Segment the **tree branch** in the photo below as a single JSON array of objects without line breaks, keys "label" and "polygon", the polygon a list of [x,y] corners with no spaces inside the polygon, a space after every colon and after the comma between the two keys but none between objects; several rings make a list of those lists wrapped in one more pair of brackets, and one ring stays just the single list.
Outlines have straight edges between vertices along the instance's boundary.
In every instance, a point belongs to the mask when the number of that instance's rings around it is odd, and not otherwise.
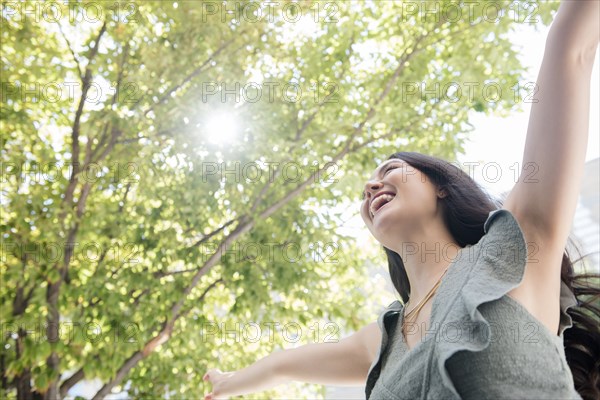
[{"label": "tree branch", "polygon": [[67,396],[69,390],[77,383],[84,378],[85,374],[84,376],[83,368],[81,368],[78,370],[61,384],[60,387],[59,391],[60,395],[60,398],[63,398]]},{"label": "tree branch", "polygon": [[[306,130],[314,120],[322,108],[327,102],[331,96],[335,93],[333,91],[328,94],[318,106],[316,110],[308,117],[296,131],[293,141],[293,145],[289,149],[288,153],[292,153]],[[261,189],[258,195],[254,200],[250,210],[251,214],[255,212],[260,202],[265,196],[275,180],[278,178],[281,173],[281,168],[279,164],[273,174],[273,178],[268,181]],[[350,53],[348,56],[348,61],[345,65],[345,67],[340,75],[343,76],[349,67],[350,63],[349,60],[353,51],[352,46],[355,41],[354,33],[351,37],[348,48],[350,49]]]},{"label": "tree branch", "polygon": [[204,243],[209,240],[209,239],[222,231],[227,227],[236,221],[240,220],[242,218],[238,217],[231,220],[222,225],[222,226],[206,235],[201,239],[192,245],[192,247],[196,247]]},{"label": "tree branch", "polygon": [[[85,76],[82,77],[82,92],[76,112],[71,134],[72,144],[72,154],[71,158],[73,165],[69,182],[65,195],[64,202],[67,209],[72,203],[73,195],[77,182],[77,176],[80,172],[79,157],[80,150],[79,145],[80,122],[88,92],[91,86],[92,78],[91,64],[98,51],[100,41],[102,36],[106,30],[106,20],[102,26],[100,31],[95,40],[94,46],[90,51],[89,61],[85,72]],[[66,210],[63,210],[63,212],[60,219],[64,219]]]},{"label": "tree branch", "polygon": [[[106,30],[107,24],[105,20],[89,54],[85,75],[82,79],[82,93],[76,113],[71,135],[72,143],[72,156],[73,166],[69,183],[67,187],[63,204],[64,208],[61,214],[61,220],[64,220],[68,208],[72,206],[74,192],[78,182],[77,177],[80,171],[79,156],[80,149],[79,144],[80,122],[88,91],[91,85],[92,77],[91,64],[98,51],[100,41]],[[55,264],[54,268],[58,268],[59,276],[56,281],[47,280],[46,300],[48,309],[46,335],[47,339],[52,343],[58,340],[58,328],[60,320],[59,306],[58,302],[60,289],[62,283],[68,273],[68,266],[72,257],[74,240],[79,226],[78,222],[70,229],[65,247],[65,254],[62,267]],[[49,371],[54,375],[44,395],[45,400],[54,400],[59,396],[58,385],[60,378],[60,358],[54,349],[46,360],[46,365]],[[83,206],[78,205],[78,213],[81,206],[81,213]]]},{"label": "tree branch", "polygon": [[[221,53],[234,42],[237,37],[237,35],[224,43],[210,56],[199,66],[195,69],[189,74],[178,84],[174,86],[168,90],[160,97],[158,101],[149,107],[142,115],[146,116],[152,111],[154,111],[155,107],[163,103],[174,93],[182,88],[186,84],[192,80],[195,77],[204,71],[205,67],[212,61]],[[136,103],[133,108],[135,108],[141,100],[141,96]],[[245,31],[241,31],[238,35],[242,34]]]},{"label": "tree branch", "polygon": [[[128,358],[117,371],[114,378],[105,384],[94,396],[91,400],[98,400],[109,394],[113,387],[119,384],[128,373],[133,368],[143,359],[149,356],[156,348],[170,339],[176,321],[186,313],[175,313],[168,320],[163,323],[161,331],[155,336],[145,343],[145,344],[141,350],[137,351]],[[217,279],[206,288],[198,300],[199,302],[203,301],[207,293],[215,287],[219,282],[223,282],[223,279]]]},{"label": "tree branch", "polygon": [[69,40],[65,34],[62,28],[62,24],[58,23],[59,30],[63,38],[67,44],[67,46],[76,64],[78,75],[80,78],[83,76],[83,72],[81,68],[81,63],[79,59],[75,53]]}]

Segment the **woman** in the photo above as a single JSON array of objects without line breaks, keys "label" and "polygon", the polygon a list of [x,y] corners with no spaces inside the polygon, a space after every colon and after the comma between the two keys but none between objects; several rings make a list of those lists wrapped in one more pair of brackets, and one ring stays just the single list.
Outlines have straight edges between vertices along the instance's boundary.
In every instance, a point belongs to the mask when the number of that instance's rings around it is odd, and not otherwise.
[{"label": "woman", "polygon": [[582,301],[582,294],[600,295],[600,289],[584,285],[581,277],[574,277],[572,263],[565,251],[581,184],[587,143],[590,79],[599,39],[600,1],[593,0],[563,1],[551,26],[538,79],[537,101],[532,105],[522,165],[535,165],[537,173],[527,181],[523,173],[499,209],[467,175],[445,161],[417,153],[405,152],[394,154],[377,168],[365,187],[361,214],[369,230],[383,246],[388,257],[391,278],[404,303],[393,301],[376,321],[337,343],[316,343],[274,353],[237,372],[222,373],[216,369],[209,370],[203,378],[211,382],[214,390],[206,396],[208,400],[261,391],[291,380],[327,384],[366,385],[367,399],[452,398],[569,398],[600,399],[599,309]]}]

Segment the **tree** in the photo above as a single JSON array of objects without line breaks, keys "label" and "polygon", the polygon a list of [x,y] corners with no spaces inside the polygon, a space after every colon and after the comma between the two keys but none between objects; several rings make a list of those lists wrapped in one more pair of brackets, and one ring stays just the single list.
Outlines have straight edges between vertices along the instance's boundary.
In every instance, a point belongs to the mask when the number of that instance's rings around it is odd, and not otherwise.
[{"label": "tree", "polygon": [[[339,335],[339,328],[356,330],[374,317],[355,306],[376,293],[363,290],[367,255],[362,244],[335,231],[342,221],[332,206],[357,202],[362,183],[378,162],[400,148],[429,153],[452,161],[461,149],[468,126],[468,111],[506,113],[521,106],[524,85],[520,83],[522,68],[505,34],[518,24],[540,19],[547,25],[559,3],[351,2],[302,2],[280,4],[148,1],[134,2],[2,3],[2,288],[0,294],[2,317],[2,390],[8,398],[62,398],[80,380],[99,378],[103,385],[93,398],[102,398],[113,390],[126,390],[133,399],[166,395],[199,399],[207,390],[201,378],[205,369],[218,363],[225,370],[238,369],[278,348]],[[248,336],[257,325],[275,330],[254,343]],[[227,142],[225,127],[238,120],[238,136]],[[243,325],[230,341],[226,331]],[[300,328],[300,339],[289,328]],[[320,390],[304,385],[313,395]]]}]

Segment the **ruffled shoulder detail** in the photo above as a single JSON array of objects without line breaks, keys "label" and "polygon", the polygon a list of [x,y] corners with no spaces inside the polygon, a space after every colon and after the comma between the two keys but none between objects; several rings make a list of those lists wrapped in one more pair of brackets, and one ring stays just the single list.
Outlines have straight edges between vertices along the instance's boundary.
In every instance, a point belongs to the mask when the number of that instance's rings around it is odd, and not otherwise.
[{"label": "ruffled shoulder detail", "polygon": [[561,281],[560,304],[561,313],[560,317],[559,328],[559,334],[562,338],[565,330],[573,326],[573,321],[571,316],[567,313],[567,309],[577,305],[578,303],[577,299],[572,291],[568,287],[565,283]]},{"label": "ruffled shoulder detail", "polygon": [[392,313],[396,313],[401,311],[403,307],[402,303],[398,300],[394,300],[393,302],[389,304],[386,308],[381,311],[378,316],[377,322],[381,330],[383,331],[385,330],[384,319],[386,316]]},{"label": "ruffled shoulder detail", "polygon": [[[446,370],[445,363],[454,353],[463,350],[478,352],[489,347],[491,332],[490,325],[477,308],[482,304],[499,299],[521,283],[524,274],[528,250],[522,230],[512,213],[506,209],[498,209],[490,212],[484,224],[484,235],[477,244],[469,248],[469,257],[461,257],[449,270],[439,289],[432,306],[438,323],[443,324],[459,324],[470,331],[454,341],[440,340],[435,343],[439,356],[436,361],[438,371],[443,383],[456,397],[460,398]],[[572,326],[572,319],[565,311],[577,303],[576,298],[566,285],[562,282],[560,302],[561,314],[559,331],[561,335],[564,330]]]},{"label": "ruffled shoulder detail", "polygon": [[382,350],[386,348],[389,339],[387,328],[385,324],[385,320],[388,315],[402,312],[403,305],[399,300],[395,300],[386,307],[378,316],[377,323],[382,333],[381,344],[378,350],[375,358],[368,371],[365,389],[366,398],[368,399],[375,384],[375,383],[379,377],[381,371],[380,367]]}]

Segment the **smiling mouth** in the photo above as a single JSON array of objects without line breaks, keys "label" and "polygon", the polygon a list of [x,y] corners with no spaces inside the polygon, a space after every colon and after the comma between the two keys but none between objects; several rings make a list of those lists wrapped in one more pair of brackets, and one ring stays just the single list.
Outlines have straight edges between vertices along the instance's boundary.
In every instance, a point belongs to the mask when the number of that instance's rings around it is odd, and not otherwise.
[{"label": "smiling mouth", "polygon": [[390,202],[395,198],[395,195],[394,195],[386,193],[381,195],[380,195],[374,199],[369,208],[370,213],[372,218],[379,210]]}]

